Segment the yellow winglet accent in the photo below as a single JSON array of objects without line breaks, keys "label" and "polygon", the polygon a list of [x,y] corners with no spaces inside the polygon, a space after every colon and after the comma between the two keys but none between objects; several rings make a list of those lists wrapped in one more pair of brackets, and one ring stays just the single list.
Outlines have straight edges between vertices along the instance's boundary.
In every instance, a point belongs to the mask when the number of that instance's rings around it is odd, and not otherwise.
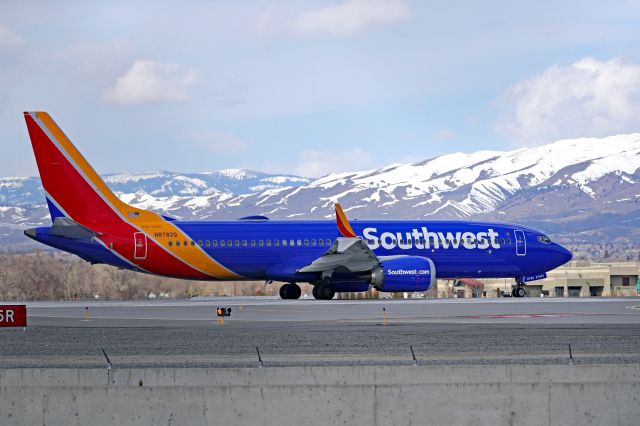
[{"label": "yellow winglet accent", "polygon": [[356,235],[351,226],[340,204],[336,202],[335,206],[337,226],[340,233],[345,237],[351,238],[355,238]]}]

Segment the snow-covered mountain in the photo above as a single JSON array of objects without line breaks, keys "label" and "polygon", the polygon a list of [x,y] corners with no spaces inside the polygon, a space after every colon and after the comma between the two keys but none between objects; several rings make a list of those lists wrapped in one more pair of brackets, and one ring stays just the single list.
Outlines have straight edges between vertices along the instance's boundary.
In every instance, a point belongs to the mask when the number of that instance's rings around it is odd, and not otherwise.
[{"label": "snow-covered mountain", "polygon": [[[179,173],[164,171],[141,173],[123,173],[103,175],[105,182],[118,196],[127,202],[146,208],[162,212],[174,211],[184,209],[183,217],[189,218],[199,206],[210,206],[221,205],[224,201],[242,194],[289,188],[309,183],[311,179],[290,175],[277,175],[241,169],[225,169],[220,171],[199,173]],[[0,177],[0,244],[3,240],[3,232],[1,228],[13,228],[18,229],[51,223],[49,216],[40,179],[36,177]]]},{"label": "snow-covered mountain", "polygon": [[[524,222],[557,233],[569,232],[590,235],[593,239],[622,237],[640,242],[640,133],[598,138],[563,140],[551,144],[508,151],[479,151],[471,154],[454,153],[411,164],[394,164],[379,169],[333,174],[314,180],[291,176],[275,176],[241,170],[225,170],[213,173],[183,174],[164,172],[137,174],[118,174],[105,176],[107,183],[124,201],[178,218],[233,219],[249,215],[260,214],[275,218],[333,218],[333,203],[340,201],[351,218],[437,219],[448,218],[471,218]],[[49,221],[37,178],[0,178],[0,221],[13,226],[30,226]]]}]

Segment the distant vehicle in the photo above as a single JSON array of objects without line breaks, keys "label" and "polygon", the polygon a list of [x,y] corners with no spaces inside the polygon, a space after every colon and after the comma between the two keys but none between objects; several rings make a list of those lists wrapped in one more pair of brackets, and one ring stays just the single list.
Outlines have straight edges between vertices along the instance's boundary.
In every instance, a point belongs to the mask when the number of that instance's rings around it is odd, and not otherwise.
[{"label": "distant vehicle", "polygon": [[332,299],[336,292],[364,292],[372,286],[383,292],[424,292],[439,278],[514,278],[513,296],[524,297],[524,282],[545,278],[546,272],[571,260],[571,253],[539,231],[524,226],[489,222],[414,220],[360,220],[350,223],[339,204],[335,205],[336,221],[270,220],[263,216],[252,216],[233,221],[182,221],[131,206],[118,199],[46,112],[24,112],[25,118],[52,220],[52,226],[27,229],[24,234],[36,241],[75,254],[92,263],[103,263],[126,269],[165,276],[198,280],[258,280],[287,282],[279,289],[282,299],[297,299],[302,294],[298,282],[310,282],[316,299]]}]

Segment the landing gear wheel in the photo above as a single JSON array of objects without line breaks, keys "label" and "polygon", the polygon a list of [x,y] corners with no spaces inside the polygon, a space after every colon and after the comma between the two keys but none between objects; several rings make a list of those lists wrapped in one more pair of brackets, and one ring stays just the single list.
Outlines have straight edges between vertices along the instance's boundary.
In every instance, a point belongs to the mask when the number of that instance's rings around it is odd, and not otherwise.
[{"label": "landing gear wheel", "polygon": [[281,286],[279,290],[279,295],[281,298],[282,299],[286,299],[285,293],[286,289],[286,287],[290,284],[285,284]]},{"label": "landing gear wheel", "polygon": [[282,286],[279,291],[281,299],[298,299],[301,295],[301,288],[297,284],[293,283],[289,283]]},{"label": "landing gear wheel", "polygon": [[290,283],[285,290],[285,295],[287,299],[298,299],[301,295],[301,289],[298,285],[294,283]]},{"label": "landing gear wheel", "polygon": [[511,292],[512,297],[518,297],[516,293],[516,290],[518,290],[514,287]]},{"label": "landing gear wheel", "polygon": [[517,287],[515,290],[517,297],[525,297],[526,292],[525,291],[524,287]]},{"label": "landing gear wheel", "polygon": [[332,299],[335,295],[335,291],[329,284],[325,283],[314,285],[313,294],[315,298],[321,300],[328,300]]}]

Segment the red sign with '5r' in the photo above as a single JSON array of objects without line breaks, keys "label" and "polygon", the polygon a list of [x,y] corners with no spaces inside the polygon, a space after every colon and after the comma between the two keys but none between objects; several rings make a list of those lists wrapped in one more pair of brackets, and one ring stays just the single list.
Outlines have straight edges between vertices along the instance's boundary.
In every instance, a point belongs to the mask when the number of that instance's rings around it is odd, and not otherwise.
[{"label": "red sign with '5r'", "polygon": [[27,323],[26,305],[0,305],[0,327],[26,327]]}]

